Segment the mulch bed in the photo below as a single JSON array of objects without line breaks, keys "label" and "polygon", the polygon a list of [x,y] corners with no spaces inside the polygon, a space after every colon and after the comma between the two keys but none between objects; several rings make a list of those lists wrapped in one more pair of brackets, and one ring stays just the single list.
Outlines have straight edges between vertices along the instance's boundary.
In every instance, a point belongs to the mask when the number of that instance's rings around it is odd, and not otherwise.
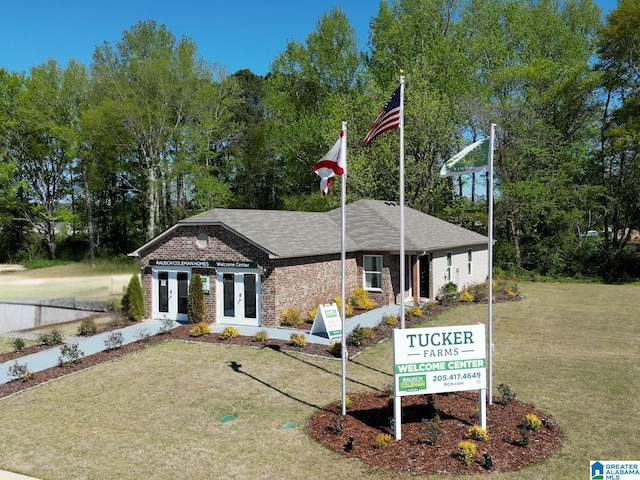
[{"label": "mulch bed", "polygon": [[[466,466],[457,454],[457,444],[466,438],[467,430],[478,421],[478,401],[476,392],[459,392],[450,394],[406,396],[402,400],[402,439],[395,441],[390,421],[394,416],[387,393],[372,393],[350,396],[352,403],[345,416],[341,416],[341,405],[338,401],[318,411],[307,424],[308,434],[324,446],[350,458],[356,458],[370,465],[420,474],[460,474],[515,471],[546,458],[561,446],[561,431],[553,419],[530,405],[514,400],[508,403],[498,400],[487,407],[487,429],[490,439],[480,442],[476,441],[477,451],[470,466]],[[287,341],[269,339],[260,343],[251,337],[240,336],[222,341],[216,333],[195,337],[190,336],[191,325],[182,325],[167,333],[153,335],[113,350],[101,352],[81,358],[76,364],[68,367],[55,367],[34,373],[31,380],[24,382],[17,380],[0,385],[0,398],[69,374],[119,357],[169,339],[276,349],[334,358],[326,345],[312,344],[297,348]],[[394,326],[379,325],[371,329],[370,336],[360,346],[348,346],[349,357],[390,336]],[[530,441],[525,445],[519,429],[525,415],[534,413],[545,422],[540,431],[531,433]],[[419,317],[405,316],[405,327],[409,328],[454,306],[438,306]],[[19,359],[24,356],[49,347],[39,345],[0,355],[0,362]],[[426,435],[423,421],[434,408],[438,415],[437,430],[437,442],[433,443],[433,429],[430,436]],[[376,437],[382,433],[391,435],[391,440],[385,448],[376,448]],[[104,331],[125,327],[121,319],[114,318],[114,322],[100,329]],[[491,456],[492,466],[488,468],[483,452]],[[299,327],[306,331],[312,327],[309,322]],[[350,435],[354,440],[349,444]]]}]

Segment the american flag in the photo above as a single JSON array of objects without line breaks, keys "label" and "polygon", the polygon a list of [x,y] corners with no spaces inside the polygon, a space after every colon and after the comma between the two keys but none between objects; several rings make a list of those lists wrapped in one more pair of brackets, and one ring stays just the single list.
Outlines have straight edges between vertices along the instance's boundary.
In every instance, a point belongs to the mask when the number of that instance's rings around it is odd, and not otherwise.
[{"label": "american flag", "polygon": [[401,107],[400,109],[401,91],[401,86],[398,86],[397,88],[381,110],[366,136],[364,140],[364,145],[369,145],[374,138],[383,133],[400,125]]}]

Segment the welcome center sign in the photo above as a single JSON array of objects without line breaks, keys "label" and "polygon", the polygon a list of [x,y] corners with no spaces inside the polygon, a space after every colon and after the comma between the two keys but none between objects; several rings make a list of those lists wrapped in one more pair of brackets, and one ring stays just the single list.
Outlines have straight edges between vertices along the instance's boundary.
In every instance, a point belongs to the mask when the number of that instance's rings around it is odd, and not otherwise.
[{"label": "welcome center sign", "polygon": [[394,396],[401,396],[470,390],[486,389],[486,353],[485,328],[483,324],[445,327],[431,327],[415,329],[394,329],[393,336],[394,380]]}]

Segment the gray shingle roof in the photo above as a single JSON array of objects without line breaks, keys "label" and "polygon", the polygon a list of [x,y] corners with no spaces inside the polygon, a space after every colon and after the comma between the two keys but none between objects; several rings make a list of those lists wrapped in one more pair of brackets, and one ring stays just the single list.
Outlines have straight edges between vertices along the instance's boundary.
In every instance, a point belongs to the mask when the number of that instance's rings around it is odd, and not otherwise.
[{"label": "gray shingle roof", "polygon": [[[265,210],[213,209],[178,222],[175,226],[133,252],[134,256],[147,249],[168,232],[182,225],[221,225],[265,251],[272,257],[286,258],[340,253],[341,247],[341,208],[327,212],[306,212]],[[359,200],[345,206],[346,224],[345,251],[385,251],[398,252],[400,243],[400,207],[397,203],[373,200]],[[405,248],[406,252],[429,251],[486,244],[487,237],[412,209],[405,206]]]}]

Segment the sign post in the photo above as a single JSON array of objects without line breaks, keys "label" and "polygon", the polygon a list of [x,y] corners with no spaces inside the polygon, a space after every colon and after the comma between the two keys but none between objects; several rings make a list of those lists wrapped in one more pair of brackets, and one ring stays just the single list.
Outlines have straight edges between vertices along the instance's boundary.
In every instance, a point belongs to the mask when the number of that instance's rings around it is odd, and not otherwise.
[{"label": "sign post", "polygon": [[[416,329],[393,329],[394,392],[394,433],[396,440],[401,438],[401,396],[472,390],[479,390],[479,395],[482,399],[486,393],[486,352],[485,329],[483,324],[448,327],[432,327]],[[486,412],[483,401],[479,402],[479,425],[486,429]]]}]

